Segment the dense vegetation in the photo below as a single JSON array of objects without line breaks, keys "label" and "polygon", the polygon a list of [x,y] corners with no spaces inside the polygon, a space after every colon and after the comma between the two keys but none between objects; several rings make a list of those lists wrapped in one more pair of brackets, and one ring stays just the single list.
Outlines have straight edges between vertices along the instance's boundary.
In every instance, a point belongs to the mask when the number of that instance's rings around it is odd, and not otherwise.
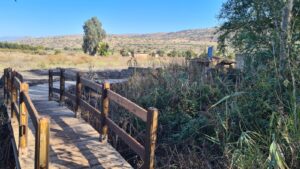
[{"label": "dense vegetation", "polygon": [[0,48],[7,49],[13,49],[28,50],[44,50],[45,48],[41,46],[34,46],[23,44],[14,43],[4,42],[0,42]]},{"label": "dense vegetation", "polygon": [[[103,28],[102,30],[102,25],[100,21],[99,21],[97,17],[92,17],[91,19],[87,20],[84,24],[83,28],[84,30],[84,34],[82,48],[85,54],[86,53],[87,53],[91,55],[95,55],[98,51],[100,45],[100,50],[107,49],[107,48],[101,48],[101,44],[98,44],[103,41],[103,39],[106,37],[106,33]],[[107,45],[103,46],[105,47]]]},{"label": "dense vegetation", "polygon": [[[300,126],[299,122],[300,110],[300,60],[299,55],[300,51],[299,44],[300,0],[271,0],[262,1],[258,0],[228,0],[223,6],[220,17],[224,22],[220,29],[220,49],[226,56],[226,48],[231,47],[238,53],[242,54],[245,62],[243,73],[236,70],[217,69],[209,73],[205,72],[208,76],[195,78],[190,78],[196,74],[200,74],[204,72],[190,72],[188,67],[176,65],[171,66],[159,71],[155,71],[149,75],[136,75],[125,85],[118,89],[122,94],[145,107],[154,106],[160,110],[157,155],[156,161],[159,168],[287,168],[300,168]],[[144,126],[126,113],[121,115],[120,120],[127,129],[138,138],[142,136],[138,131],[144,130]],[[214,72],[213,76],[209,75]]]}]

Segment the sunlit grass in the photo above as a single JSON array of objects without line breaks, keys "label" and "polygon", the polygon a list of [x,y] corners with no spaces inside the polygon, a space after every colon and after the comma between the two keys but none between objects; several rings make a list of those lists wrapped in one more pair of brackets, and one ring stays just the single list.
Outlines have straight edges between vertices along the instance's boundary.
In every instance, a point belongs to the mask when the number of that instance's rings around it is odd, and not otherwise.
[{"label": "sunlit grass", "polygon": [[[87,70],[92,67],[95,69],[122,69],[128,67],[127,63],[130,57],[124,57],[117,55],[103,57],[99,56],[91,56],[84,54],[80,52],[63,52],[56,55],[50,52],[35,53],[26,51],[16,50],[0,49],[0,69],[3,70],[4,68],[11,67],[18,70],[42,69],[46,69],[59,67],[70,68],[75,68],[83,70]],[[147,67],[153,67],[151,66],[159,67],[167,63],[181,61],[185,59],[181,58],[170,58],[166,57],[162,58],[156,58],[146,55],[137,55],[136,58],[137,58],[138,66]]]}]

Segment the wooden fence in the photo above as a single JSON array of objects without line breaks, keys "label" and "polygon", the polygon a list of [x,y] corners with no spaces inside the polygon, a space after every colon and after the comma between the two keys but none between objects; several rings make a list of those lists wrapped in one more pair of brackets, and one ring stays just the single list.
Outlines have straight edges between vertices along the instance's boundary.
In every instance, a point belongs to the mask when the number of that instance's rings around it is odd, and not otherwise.
[{"label": "wooden fence", "polygon": [[[14,155],[16,163],[16,168],[20,168],[19,160],[19,156],[26,154],[28,142],[27,140],[28,130],[28,117],[30,117],[36,132],[35,137],[35,169],[45,169],[49,167],[49,132],[50,120],[46,117],[40,116],[30,98],[28,92],[29,88],[28,84],[23,82],[23,76],[19,73],[9,68],[4,69],[4,98],[6,106],[11,110],[11,119],[16,118],[19,124],[19,143],[16,143],[14,137],[10,140],[14,151]],[[9,128],[13,132],[13,128]],[[12,132],[13,137],[14,135]]]},{"label": "wooden fence", "polygon": [[[105,142],[107,141],[108,128],[110,129],[117,135],[135,152],[143,159],[144,163],[142,168],[149,169],[153,169],[154,167],[156,139],[157,132],[158,118],[158,110],[155,108],[149,108],[146,110],[124,97],[115,92],[110,89],[110,84],[106,82],[99,84],[85,78],[78,72],[65,71],[64,69],[57,69],[53,70],[49,70],[49,100],[52,100],[55,93],[59,94],[59,102],[63,104],[66,96],[75,103],[75,116],[80,119],[81,113],[80,109],[83,108],[98,115],[100,123],[100,141]],[[109,116],[109,104],[111,100],[127,110],[132,113],[146,123],[146,131],[145,144],[143,145],[136,140],[124,130],[117,125]],[[102,98],[101,111],[96,108],[92,106],[86,101],[82,99],[82,91],[83,87],[88,88],[96,92],[101,92]],[[73,94],[65,90],[65,80],[71,80],[76,81],[76,87],[74,93],[76,94]],[[53,76],[59,76],[60,82],[60,88],[53,88]]]}]

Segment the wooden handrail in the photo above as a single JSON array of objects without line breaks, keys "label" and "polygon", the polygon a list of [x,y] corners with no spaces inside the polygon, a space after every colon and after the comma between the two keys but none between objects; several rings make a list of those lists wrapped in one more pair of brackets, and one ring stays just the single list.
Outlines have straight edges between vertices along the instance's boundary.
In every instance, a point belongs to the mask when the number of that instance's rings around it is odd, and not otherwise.
[{"label": "wooden handrail", "polygon": [[[40,116],[33,103],[28,93],[29,89],[28,84],[23,82],[23,77],[18,71],[14,71],[10,68],[6,68],[8,69],[4,69],[4,95],[6,106],[11,108],[11,119],[17,117],[19,124],[19,143],[18,150],[14,151],[19,153],[15,155],[16,164],[18,164],[17,168],[20,168],[19,164],[18,157],[19,156],[26,154],[27,149],[28,125],[28,117],[30,117],[33,123],[36,132],[35,155],[35,168],[38,169],[42,168],[47,169],[49,166],[49,130],[50,123],[49,118]],[[14,149],[17,149],[16,145],[14,137],[12,138],[11,141]],[[12,137],[15,135],[11,133]]]},{"label": "wooden handrail", "polygon": [[126,109],[132,113],[134,114],[145,122],[147,121],[147,110],[144,109],[131,101],[124,97],[118,94],[111,90],[107,90],[108,98],[115,102],[119,105]]},{"label": "wooden handrail", "polygon": [[85,78],[81,78],[81,81],[82,85],[88,87],[93,90],[97,92],[100,92],[102,89],[102,85],[99,84],[89,80]]},{"label": "wooden handrail", "polygon": [[[64,102],[64,96],[65,96],[75,102],[75,117],[80,118],[82,113],[80,111],[81,107],[91,112],[98,114],[100,119],[100,141],[105,142],[107,138],[108,127],[117,135],[134,151],[143,159],[144,163],[142,168],[149,169],[153,169],[154,165],[156,141],[157,128],[158,122],[158,110],[154,108],[149,108],[146,110],[128,99],[115,92],[110,89],[110,84],[106,82],[99,84],[95,82],[82,77],[80,73],[66,72],[62,69],[60,69],[60,89],[53,88],[53,80],[50,80],[53,76],[58,75],[53,72],[55,71],[49,71],[49,91],[49,97],[54,95],[50,93],[51,92],[60,93],[60,103]],[[143,145],[136,140],[109,118],[109,108],[110,100],[116,103],[130,112],[146,123],[146,131],[145,144]],[[102,92],[101,93],[102,102],[101,107],[101,111],[90,105],[89,103],[82,99],[82,90],[84,86],[98,93]],[[75,95],[65,91],[65,79],[77,80],[76,81]]]},{"label": "wooden handrail", "polygon": [[31,100],[28,94],[29,93],[22,92],[21,95],[24,100],[24,103],[27,109],[32,121],[35,128],[36,130],[38,127],[38,119],[40,119],[41,118],[39,114]]}]

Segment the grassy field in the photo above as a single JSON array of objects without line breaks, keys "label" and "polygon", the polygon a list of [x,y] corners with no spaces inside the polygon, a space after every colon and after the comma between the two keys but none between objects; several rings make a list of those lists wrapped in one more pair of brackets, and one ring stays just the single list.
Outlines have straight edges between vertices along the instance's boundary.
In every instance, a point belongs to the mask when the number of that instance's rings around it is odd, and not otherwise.
[{"label": "grassy field", "polygon": [[[82,70],[95,69],[93,70],[114,69],[121,69],[129,67],[128,61],[130,60],[130,57],[122,57],[118,55],[114,56],[108,56],[104,57],[96,56],[91,56],[84,54],[80,52],[63,52],[58,54],[43,52],[39,53],[35,53],[30,51],[12,50],[6,49],[0,49],[0,67],[1,71],[7,67],[11,67],[17,70],[19,70],[44,69],[60,67],[69,68],[76,68]],[[172,62],[181,62],[185,60],[182,58],[174,58],[164,57],[156,58],[145,54],[141,54],[136,56],[138,66],[145,67],[159,67]]]}]

